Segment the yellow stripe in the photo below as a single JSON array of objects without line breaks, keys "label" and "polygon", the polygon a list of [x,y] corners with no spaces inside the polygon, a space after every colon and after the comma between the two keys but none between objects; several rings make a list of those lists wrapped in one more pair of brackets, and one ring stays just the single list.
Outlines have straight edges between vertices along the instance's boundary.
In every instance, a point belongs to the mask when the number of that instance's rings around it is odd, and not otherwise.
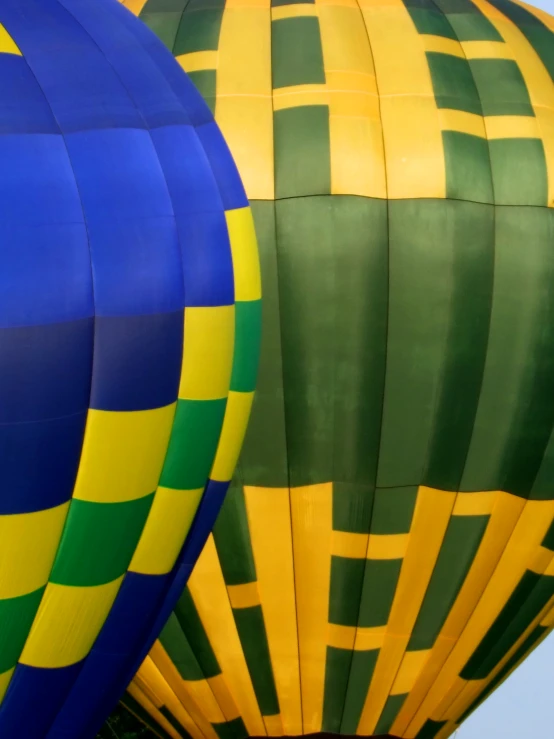
[{"label": "yellow stripe", "polygon": [[535,117],[513,116],[491,116],[485,118],[485,123],[488,139],[513,138],[540,138],[541,136],[537,119]]},{"label": "yellow stripe", "polygon": [[295,17],[318,16],[318,9],[315,4],[301,3],[281,6],[272,8],[271,13],[271,17],[273,21]]},{"label": "yellow stripe", "polygon": [[395,695],[406,694],[410,692],[429,658],[431,651],[429,648],[428,650],[408,651],[405,653],[391,690],[391,695]]},{"label": "yellow stripe", "polygon": [[0,25],[0,53],[7,53],[17,55],[21,55],[21,52],[5,28],[1,23]]},{"label": "yellow stripe", "polygon": [[227,586],[230,601],[233,609],[239,609],[248,608],[260,605],[260,599],[257,582],[248,583],[230,586]]},{"label": "yellow stripe", "polygon": [[249,207],[226,211],[226,218],[232,253],[234,275],[235,297],[236,301],[253,301],[261,298],[261,280],[258,248],[252,213]]},{"label": "yellow stripe", "polygon": [[295,584],[289,489],[285,488],[261,488],[245,486],[244,490],[252,545],[273,671],[284,730],[287,735],[299,735],[303,733],[302,722]]},{"label": "yellow stripe", "polygon": [[366,651],[380,648],[383,644],[386,631],[386,626],[374,627],[353,627],[334,624],[328,624],[328,637],[327,642],[329,646],[335,647],[340,649]]},{"label": "yellow stripe", "polygon": [[125,7],[132,13],[136,16],[138,16],[148,0],[120,0]]},{"label": "yellow stripe", "polygon": [[266,730],[268,736],[283,736],[284,733],[282,719],[280,714],[269,716],[263,716],[263,719]]},{"label": "yellow stripe", "polygon": [[332,483],[291,488],[291,507],[297,608],[303,719],[304,733],[321,732],[325,676],[328,611],[330,583],[332,518]]},{"label": "yellow stripe", "polygon": [[485,491],[483,492],[476,492],[458,493],[454,506],[452,514],[461,516],[480,515],[490,514],[493,510],[499,495],[498,491]]},{"label": "yellow stripe", "polygon": [[223,13],[218,47],[219,61],[216,88],[216,119],[230,148],[238,168],[249,199],[274,200],[273,116],[271,95],[272,87],[271,60],[271,28],[270,3],[265,0],[264,7],[234,7],[228,0]]},{"label": "yellow stripe", "polygon": [[330,96],[326,85],[316,84],[307,84],[280,88],[273,91],[273,109],[277,111],[293,107],[316,105],[330,105]]},{"label": "yellow stripe", "polygon": [[528,567],[528,569],[539,575],[544,575],[553,561],[554,553],[548,549],[541,546],[532,554]]},{"label": "yellow stripe", "polygon": [[182,738],[166,718],[144,694],[134,680],[128,688],[129,693],[147,712],[152,718],[154,722],[160,726],[172,739],[182,739]]},{"label": "yellow stripe", "polygon": [[447,109],[442,109],[438,111],[441,128],[443,130],[450,130],[457,131],[484,138],[486,138],[486,133],[484,120],[482,116],[466,112]]},{"label": "yellow stripe", "polygon": [[15,598],[32,592],[42,587],[47,583],[67,514],[69,503],[65,503],[56,507],[31,513],[4,515],[0,515],[0,599]]},{"label": "yellow stripe", "polygon": [[455,500],[455,493],[423,487],[419,488],[411,531],[408,549],[404,558],[392,606],[384,645],[380,652],[357,730],[357,734],[372,734],[383,709],[400,665],[432,574],[450,517]]},{"label": "yellow stripe", "polygon": [[185,54],[176,55],[176,59],[184,70],[187,72],[191,72],[217,69],[218,63],[218,51],[199,51]]},{"label": "yellow stripe", "polygon": [[210,536],[196,565],[189,581],[189,587],[196,607],[206,631],[217,660],[222,670],[223,675],[250,735],[261,736],[265,735],[265,730],[231,609],[223,576],[212,536]]},{"label": "yellow stripe", "polygon": [[377,560],[383,560],[400,559],[404,557],[409,543],[409,534],[383,535],[370,534],[369,539],[368,550],[367,555],[368,559]]},{"label": "yellow stripe", "polygon": [[433,52],[451,55],[456,57],[465,58],[465,54],[459,41],[438,36],[422,34],[421,37],[426,52]]},{"label": "yellow stripe", "polygon": [[[382,125],[384,134],[388,197],[392,199],[433,197],[444,198],[446,193],[444,150],[432,83],[426,56],[422,47],[422,41],[402,0],[388,0],[378,3],[373,0],[359,0],[372,50],[380,99]],[[394,34],[389,33],[391,28],[395,29]],[[420,176],[423,170],[426,177]]]},{"label": "yellow stripe", "polygon": [[189,531],[203,493],[203,488],[192,490],[179,490],[159,487],[156,493],[143,531],[129,567],[131,571],[145,574],[154,575],[164,574],[170,571],[174,564]]},{"label": "yellow stripe", "polygon": [[214,696],[217,703],[223,714],[226,721],[231,721],[239,717],[239,712],[235,702],[222,674],[220,674],[207,679],[207,682]]},{"label": "yellow stripe", "polygon": [[467,59],[513,59],[513,55],[509,46],[503,41],[462,41],[461,46]]},{"label": "yellow stripe", "polygon": [[1,704],[9,684],[15,668],[12,668],[0,674],[0,704]]},{"label": "yellow stripe", "polygon": [[364,534],[338,531],[333,531],[332,538],[332,555],[342,557],[350,558],[365,559],[367,554],[368,540],[368,535]]},{"label": "yellow stripe", "polygon": [[230,391],[228,397],[222,430],[215,459],[210,476],[211,480],[224,482],[230,480],[233,474],[242,445],[250,414],[254,392],[246,393]]},{"label": "yellow stripe", "polygon": [[74,587],[48,583],[20,659],[21,663],[34,667],[47,668],[64,667],[78,662],[88,654],[111,608],[122,581],[123,576],[113,581],[103,585],[87,587]]},{"label": "yellow stripe", "polygon": [[176,403],[164,407],[151,410],[124,412],[115,412],[89,409],[81,458],[73,498],[101,503],[124,502],[140,498],[156,491],[168,445],[174,417]]}]

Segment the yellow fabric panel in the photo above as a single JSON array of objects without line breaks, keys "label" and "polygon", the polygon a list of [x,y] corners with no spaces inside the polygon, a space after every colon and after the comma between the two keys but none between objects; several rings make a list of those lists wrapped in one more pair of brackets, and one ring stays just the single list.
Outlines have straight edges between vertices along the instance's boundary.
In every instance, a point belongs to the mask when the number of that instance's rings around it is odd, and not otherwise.
[{"label": "yellow fabric panel", "polygon": [[230,241],[233,262],[235,293],[235,301],[249,301],[261,299],[261,278],[257,242],[252,213],[250,207],[236,209],[225,212]]},{"label": "yellow fabric panel", "polygon": [[21,52],[18,47],[5,28],[1,23],[0,26],[0,53],[6,53],[18,55],[21,55]]},{"label": "yellow fabric panel", "polygon": [[341,649],[365,651],[380,648],[383,644],[387,627],[357,627],[345,626],[334,624],[329,624],[327,641],[328,645]]},{"label": "yellow fabric panel", "polygon": [[210,535],[190,578],[189,586],[194,602],[228,686],[247,728],[249,734],[256,736],[264,736],[265,730],[231,609],[223,576],[212,536]]},{"label": "yellow fabric panel", "polygon": [[173,739],[183,739],[181,737],[165,717],[144,694],[137,685],[135,681],[133,681],[128,688],[130,694],[148,713],[163,730]]},{"label": "yellow fabric panel", "polygon": [[421,36],[422,41],[426,52],[434,52],[446,54],[462,58],[465,58],[465,54],[459,41],[440,36],[428,35],[426,34]]},{"label": "yellow fabric panel", "polygon": [[173,566],[185,540],[195,515],[203,493],[203,488],[192,490],[179,490],[159,487],[156,493],[138,544],[129,567],[130,571],[153,575],[165,574],[170,571]]},{"label": "yellow fabric panel", "polygon": [[186,72],[190,72],[216,69],[218,65],[218,51],[200,51],[177,55],[175,58]]},{"label": "yellow fabric panel", "polygon": [[99,632],[111,608],[124,576],[103,585],[88,587],[74,587],[48,583],[19,662],[31,666],[45,668],[62,667],[77,663],[87,655]]},{"label": "yellow fabric panel", "polygon": [[367,554],[368,540],[369,536],[367,534],[355,533],[340,531],[333,531],[331,540],[332,554],[336,556],[360,559],[365,559]]},{"label": "yellow fabric panel", "polygon": [[[402,736],[421,705],[416,724],[416,734],[430,713],[430,709],[424,701],[431,687],[438,676],[447,658],[470,618],[484,591],[499,561],[517,523],[526,501],[520,497],[503,492],[497,492],[490,519],[472,565],[432,650],[431,657],[415,686],[403,705],[393,725],[394,732]],[[455,678],[457,673],[448,672],[441,675],[439,682],[445,686]],[[458,494],[455,506],[460,497]]]},{"label": "yellow fabric panel", "polygon": [[431,651],[431,650],[406,651],[405,653],[391,690],[392,695],[406,694],[410,692],[429,658]]},{"label": "yellow fabric panel", "polygon": [[331,557],[332,511],[332,483],[291,488],[291,512],[296,591],[303,720],[304,733],[321,732],[324,692]]},{"label": "yellow fabric panel", "polygon": [[247,393],[230,391],[228,396],[226,409],[220,438],[210,477],[212,480],[225,482],[230,480],[234,472],[248,423],[254,392]]},{"label": "yellow fabric panel", "polygon": [[227,586],[227,589],[232,608],[247,608],[260,605],[260,594],[259,596],[257,581],[248,583],[230,586]]},{"label": "yellow fabric panel", "polygon": [[380,535],[370,534],[369,539],[367,555],[367,559],[382,560],[400,559],[404,557],[409,543],[410,534],[398,534]]},{"label": "yellow fabric panel", "polygon": [[452,513],[452,515],[486,515],[492,513],[499,495],[498,491],[484,491],[480,492],[458,493]]},{"label": "yellow fabric panel", "polygon": [[330,96],[327,86],[322,84],[306,84],[279,88],[273,91],[273,109],[277,111],[293,107],[316,105],[330,105]]},{"label": "yellow fabric panel", "polygon": [[281,716],[280,714],[270,716],[263,716],[263,719],[266,730],[268,736],[283,736],[284,734],[283,726]]},{"label": "yellow fabric panel", "polygon": [[508,45],[516,58],[528,90],[544,145],[548,176],[548,207],[554,207],[554,84],[547,70],[532,47],[523,34],[509,19],[484,0],[475,0],[475,4],[497,29]]},{"label": "yellow fabric panel", "polygon": [[302,722],[295,584],[289,488],[262,488],[245,486],[244,491],[252,545],[272,666],[284,730],[287,735],[299,735],[303,733]]},{"label": "yellow fabric panel", "polygon": [[12,677],[15,668],[12,668],[0,674],[0,704],[1,704],[7,689]]},{"label": "yellow fabric panel", "polygon": [[135,15],[138,16],[142,10],[147,1],[148,0],[120,0],[125,7],[131,12]]},{"label": "yellow fabric panel", "polygon": [[155,707],[160,708],[163,706],[163,701],[145,681],[141,673],[140,674],[140,667],[139,670],[136,674],[134,678],[134,682],[142,692],[147,698]]},{"label": "yellow fabric panel", "polygon": [[443,131],[448,130],[457,131],[484,138],[486,138],[486,132],[484,119],[482,116],[467,112],[447,109],[440,109],[439,114],[440,126]]},{"label": "yellow fabric panel", "polygon": [[224,716],[226,721],[232,721],[240,715],[235,702],[222,674],[220,674],[206,680],[216,701]]},{"label": "yellow fabric panel", "polygon": [[229,391],[233,360],[235,332],[235,305],[212,307],[186,307],[184,315],[184,347],[182,370],[179,391],[179,399],[208,400],[226,397]]},{"label": "yellow fabric panel", "polygon": [[291,5],[286,5],[275,7],[271,9],[271,19],[276,21],[277,20],[294,17],[318,16],[318,9],[315,4],[301,3]]},{"label": "yellow fabric panel", "polygon": [[274,184],[273,125],[271,61],[271,19],[269,2],[264,2],[264,7],[248,7],[245,2],[240,8],[227,1],[223,14],[218,46],[219,52],[218,72],[216,83],[216,119],[230,148],[238,168],[249,199],[274,200]]},{"label": "yellow fabric panel", "polygon": [[493,58],[500,59],[513,59],[513,54],[509,46],[504,41],[462,41],[461,46],[467,59]]},{"label": "yellow fabric panel", "polygon": [[391,609],[384,645],[381,649],[357,730],[357,734],[372,734],[383,709],[400,665],[432,574],[456,498],[456,493],[433,489],[421,486],[418,492],[407,552],[404,559]]},{"label": "yellow fabric panel", "polygon": [[545,574],[553,561],[554,553],[546,548],[541,546],[532,556],[528,566],[528,569],[540,575]]},{"label": "yellow fabric panel", "polygon": [[485,118],[485,124],[488,139],[511,138],[540,138],[541,134],[538,123],[536,118],[532,117],[518,116],[490,116]]},{"label": "yellow fabric panel", "polygon": [[56,507],[36,512],[20,514],[0,515],[0,599],[14,598],[33,592],[47,583],[67,514],[69,503],[67,502]]},{"label": "yellow fabric panel", "polygon": [[167,406],[152,410],[117,412],[89,409],[80,463],[73,496],[78,499],[102,503],[131,501],[152,493],[156,490],[167,450],[176,407],[174,403]]},{"label": "yellow fabric panel", "polygon": [[[372,0],[359,0],[368,34],[373,57],[380,99],[386,166],[388,197],[392,199],[430,197],[444,198],[446,194],[446,177],[442,137],[429,69],[421,38],[402,0],[383,0],[378,5]],[[394,26],[395,34],[389,33]],[[421,178],[422,170],[427,174]]]}]

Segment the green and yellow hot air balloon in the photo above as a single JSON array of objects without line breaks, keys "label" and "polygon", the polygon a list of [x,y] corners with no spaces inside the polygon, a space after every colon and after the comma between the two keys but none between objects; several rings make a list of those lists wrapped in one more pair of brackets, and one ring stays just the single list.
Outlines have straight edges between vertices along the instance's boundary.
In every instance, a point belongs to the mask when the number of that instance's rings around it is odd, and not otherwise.
[{"label": "green and yellow hot air balloon", "polygon": [[129,691],[169,735],[214,739],[335,732],[350,735],[444,739],[554,625],[554,20],[536,9],[508,0],[189,0],[128,0],[127,4],[166,42],[211,106],[236,160],[252,206],[261,251],[264,300],[262,363],[253,416],[232,490],[180,603]]}]

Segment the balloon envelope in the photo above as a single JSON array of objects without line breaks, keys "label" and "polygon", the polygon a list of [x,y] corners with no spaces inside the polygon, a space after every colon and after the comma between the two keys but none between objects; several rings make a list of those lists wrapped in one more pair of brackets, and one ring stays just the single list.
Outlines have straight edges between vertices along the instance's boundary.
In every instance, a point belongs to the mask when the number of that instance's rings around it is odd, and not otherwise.
[{"label": "balloon envelope", "polygon": [[211,528],[232,473],[251,401],[257,354],[259,299],[256,246],[249,208],[238,174],[209,109],[162,44],[119,4],[105,0],[4,0],[0,6],[0,435],[0,732],[3,739],[88,738],[119,697],[117,678],[144,641],[177,573],[190,572],[194,555]]},{"label": "balloon envelope", "polygon": [[554,586],[554,393],[554,85],[554,21],[546,14],[506,0],[318,0],[314,4],[261,0],[172,2],[128,2],[168,45],[212,107],[237,162],[253,209],[261,250],[265,302],[262,365],[254,413],[231,493],[182,599],[130,692],[161,713],[195,737],[334,732],[427,739],[446,736],[552,627]]}]

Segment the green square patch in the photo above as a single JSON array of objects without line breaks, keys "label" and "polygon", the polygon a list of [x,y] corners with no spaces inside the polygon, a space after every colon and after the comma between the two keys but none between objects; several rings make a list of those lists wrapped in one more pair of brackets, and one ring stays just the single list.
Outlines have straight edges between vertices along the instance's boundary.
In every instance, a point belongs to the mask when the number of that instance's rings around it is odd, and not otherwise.
[{"label": "green square patch", "polygon": [[325,76],[321,38],[318,18],[305,16],[281,19],[272,22],[272,61],[273,89],[297,85],[312,84],[325,84]]},{"label": "green square patch", "polygon": [[482,111],[477,89],[467,60],[448,54],[436,52],[427,52],[427,57],[431,74],[434,92],[438,108],[459,110],[481,115]]},{"label": "green square patch", "polygon": [[211,70],[201,70],[189,72],[187,74],[198,90],[213,114],[215,114],[216,90],[216,69]]},{"label": "green square patch", "polygon": [[490,203],[494,202],[489,151],[489,146],[486,139],[457,131],[444,131],[442,135],[444,148],[446,173],[446,192],[447,198],[485,203]]},{"label": "green square patch", "polygon": [[529,205],[546,206],[548,199],[548,176],[543,142],[539,139],[496,139],[489,142],[495,198],[496,205]]},{"label": "green square patch", "polygon": [[481,101],[483,116],[511,115],[518,116],[534,116],[534,112],[522,74],[516,62],[509,59],[472,59],[469,63]]}]

